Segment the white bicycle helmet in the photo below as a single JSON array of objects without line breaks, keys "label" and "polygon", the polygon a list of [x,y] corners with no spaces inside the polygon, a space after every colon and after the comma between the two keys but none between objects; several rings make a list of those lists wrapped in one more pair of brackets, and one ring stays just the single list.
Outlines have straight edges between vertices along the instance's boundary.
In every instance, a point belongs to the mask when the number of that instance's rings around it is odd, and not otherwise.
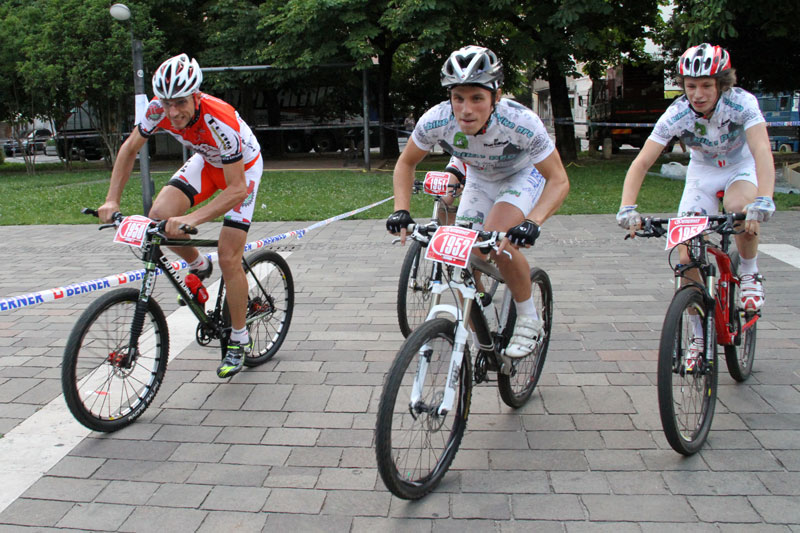
[{"label": "white bicycle helmet", "polygon": [[703,43],[699,45],[691,47],[684,52],[678,62],[678,74],[682,76],[691,77],[712,77],[726,70],[731,68],[730,56],[726,50],[719,46],[713,46],[707,43]]},{"label": "white bicycle helmet", "polygon": [[442,86],[448,88],[459,85],[476,85],[492,91],[497,91],[503,78],[502,64],[491,50],[479,46],[469,45],[453,52],[444,63],[440,75]]},{"label": "white bicycle helmet", "polygon": [[165,61],[159,66],[152,78],[152,85],[155,95],[160,99],[172,99],[188,96],[198,91],[203,78],[201,70],[196,60],[190,58],[185,54],[180,54]]}]

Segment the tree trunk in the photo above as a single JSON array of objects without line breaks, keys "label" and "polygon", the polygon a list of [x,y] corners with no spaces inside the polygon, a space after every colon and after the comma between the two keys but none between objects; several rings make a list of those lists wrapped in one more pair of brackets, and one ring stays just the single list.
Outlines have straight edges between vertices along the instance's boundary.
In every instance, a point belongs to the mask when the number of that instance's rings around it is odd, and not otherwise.
[{"label": "tree trunk", "polygon": [[387,53],[380,56],[379,74],[380,78],[379,89],[379,95],[382,105],[380,105],[381,120],[384,127],[381,128],[383,136],[383,143],[381,156],[390,158],[399,156],[399,146],[397,136],[397,131],[394,127],[393,107],[390,95],[391,78],[393,62],[393,56]]},{"label": "tree trunk", "polygon": [[[557,149],[562,160],[565,164],[577,160],[574,126],[572,122],[572,115],[569,100],[569,94],[565,75],[558,66],[558,62],[547,60],[547,70],[550,89],[551,106],[553,115]],[[561,121],[570,121],[565,124]]]}]

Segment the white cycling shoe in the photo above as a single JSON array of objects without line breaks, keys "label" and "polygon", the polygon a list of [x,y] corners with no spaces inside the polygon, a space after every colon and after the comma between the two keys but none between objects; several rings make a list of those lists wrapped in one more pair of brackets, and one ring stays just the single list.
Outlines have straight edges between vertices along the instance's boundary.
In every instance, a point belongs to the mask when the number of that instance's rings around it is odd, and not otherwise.
[{"label": "white cycling shoe", "polygon": [[505,351],[505,355],[511,358],[523,358],[530,354],[536,347],[539,340],[542,336],[544,331],[544,321],[528,316],[518,316],[516,322],[514,332]]},{"label": "white cycling shoe", "polygon": [[761,309],[765,300],[765,295],[762,282],[762,277],[757,273],[753,274],[742,274],[740,277],[740,295],[742,308],[746,311],[757,311]]},{"label": "white cycling shoe", "polygon": [[700,337],[694,337],[692,340],[686,354],[685,363],[685,370],[689,373],[694,372],[700,362],[701,358],[704,357],[705,349],[704,339]]}]

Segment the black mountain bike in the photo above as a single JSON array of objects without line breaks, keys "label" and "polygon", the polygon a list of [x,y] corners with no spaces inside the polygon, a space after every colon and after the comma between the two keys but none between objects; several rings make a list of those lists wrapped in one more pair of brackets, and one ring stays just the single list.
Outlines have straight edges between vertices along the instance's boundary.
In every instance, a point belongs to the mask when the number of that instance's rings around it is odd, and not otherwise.
[{"label": "black mountain bike", "polygon": [[[230,334],[230,317],[222,280],[213,308],[206,311],[198,296],[192,292],[161,250],[162,246],[217,247],[218,240],[193,239],[179,240],[167,238],[163,232],[166,221],[154,221],[141,217],[125,217],[117,213],[112,224],[101,225],[100,229],[115,227],[128,235],[136,235],[141,241],[141,260],[145,267],[139,288],[118,288],[96,299],[81,315],[72,330],[64,352],[61,377],[63,394],[70,411],[79,422],[92,430],[110,432],[123,428],[141,416],[154,399],[163,380],[168,361],[169,339],[167,318],[152,294],[156,280],[163,274],[199,321],[196,331],[197,343],[207,345],[213,340],[220,340],[222,359]],[[292,274],[284,258],[274,251],[260,250],[242,260],[248,283],[247,327],[253,343],[253,351],[245,357],[244,364],[249,367],[263,364],[274,356],[286,338],[293,313],[294,291]],[[97,216],[96,210],[84,209],[84,213]],[[198,232],[193,228],[186,228],[191,235]]]}]

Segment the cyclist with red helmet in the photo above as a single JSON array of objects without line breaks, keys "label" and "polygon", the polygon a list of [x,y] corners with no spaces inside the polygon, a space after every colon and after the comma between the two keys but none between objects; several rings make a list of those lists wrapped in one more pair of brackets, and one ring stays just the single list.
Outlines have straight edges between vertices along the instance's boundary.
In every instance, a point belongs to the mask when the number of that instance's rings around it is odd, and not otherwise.
[{"label": "cyclist with red helmet", "polygon": [[[148,138],[160,129],[171,135],[194,153],[160,191],[148,215],[153,219],[167,220],[166,234],[174,238],[188,238],[181,228],[184,224],[194,227],[224,215],[219,238],[219,263],[226,286],[226,298],[230,309],[232,330],[225,357],[216,374],[221,378],[233,376],[241,370],[245,355],[253,346],[246,327],[246,314],[248,285],[242,266],[242,258],[263,168],[260,146],[252,132],[233,107],[221,100],[201,92],[202,72],[196,60],[181,54],[165,61],[153,74],[152,84],[155,95],[141,121],[122,145],[115,162],[105,203],[98,209],[101,220],[108,223],[113,213],[120,210],[120,198],[131,173],[137,154]],[[189,264],[190,272],[203,279],[211,275],[213,264],[194,247],[171,248]],[[190,208],[210,198],[218,190],[222,191],[207,204],[187,214]]]},{"label": "cyclist with red helmet", "polygon": [[[724,190],[723,204],[727,212],[746,212],[745,232],[735,236],[740,257],[741,295],[743,308],[756,311],[764,304],[764,291],[757,264],[759,224],[768,221],[775,210],[773,198],[775,176],[774,165],[766,124],[755,95],[735,86],[736,76],[728,52],[719,46],[704,43],[685,50],[678,63],[677,80],[686,93],[674,102],[659,119],[650,136],[627,172],[617,219],[622,227],[628,229],[638,228],[641,221],[635,202],[646,173],[672,138],[677,136],[690,149],[690,161],[687,172],[685,189],[679,206],[679,214],[717,214],[719,203],[716,194]],[[689,262],[686,250],[681,247],[681,262]]]},{"label": "cyclist with red helmet", "polygon": [[467,46],[452,53],[445,62],[440,75],[442,86],[448,89],[449,99],[429,109],[420,119],[394,169],[395,212],[387,219],[387,230],[405,239],[406,226],[414,221],[408,212],[415,168],[436,144],[466,164],[466,183],[456,216],[457,223],[471,223],[475,229],[507,232],[507,237],[494,257],[514,298],[518,317],[513,335],[505,352],[508,357],[523,358],[532,352],[543,330],[543,322],[537,313],[532,296],[529,264],[519,248],[532,246],[539,234],[539,226],[559,208],[570,188],[567,174],[553,143],[539,117],[531,110],[509,99],[501,99],[502,65],[493,51],[477,46]]}]

